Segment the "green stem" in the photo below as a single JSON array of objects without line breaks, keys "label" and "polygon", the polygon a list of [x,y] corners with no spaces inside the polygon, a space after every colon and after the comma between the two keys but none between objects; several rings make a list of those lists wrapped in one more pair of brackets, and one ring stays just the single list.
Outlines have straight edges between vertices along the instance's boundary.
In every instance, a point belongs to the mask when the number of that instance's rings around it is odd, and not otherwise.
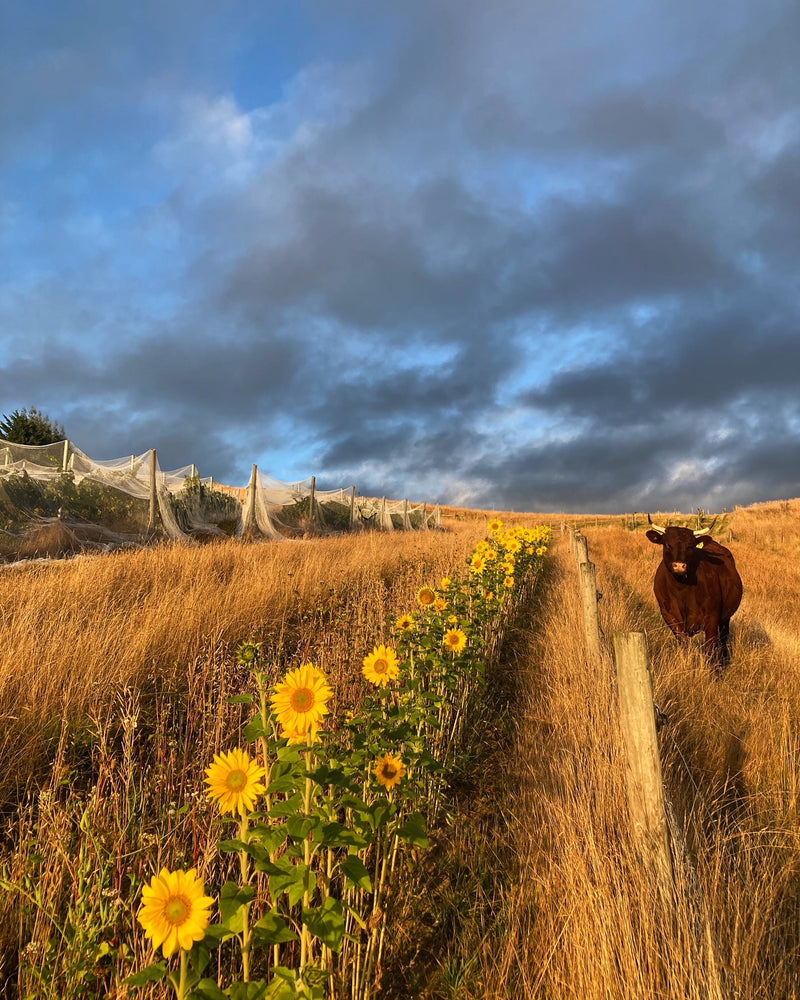
[{"label": "green stem", "polygon": [[186,1000],[187,996],[188,964],[188,951],[181,949],[181,960],[179,981],[176,987],[176,996],[177,1000]]},{"label": "green stem", "polygon": [[[309,884],[311,859],[311,844],[308,834],[304,841],[304,861],[306,868],[303,899],[303,909],[306,910],[310,905],[310,888]],[[301,955],[300,966],[301,976],[309,961],[311,946],[311,935],[307,925],[303,922],[301,937]],[[304,814],[307,819],[310,815],[311,809],[312,783],[310,776],[306,776],[306,781],[304,799]],[[311,751],[305,751],[306,771],[311,772],[312,758]]]},{"label": "green stem", "polygon": [[[243,968],[243,982],[250,982],[250,960],[251,934],[249,922],[249,903],[244,905],[243,920],[243,927],[241,941],[241,948]],[[241,882],[243,888],[249,884],[249,856],[245,850],[241,850],[239,854],[240,860]],[[240,841],[247,843],[248,835],[249,818],[247,814],[242,816],[240,827]]]}]

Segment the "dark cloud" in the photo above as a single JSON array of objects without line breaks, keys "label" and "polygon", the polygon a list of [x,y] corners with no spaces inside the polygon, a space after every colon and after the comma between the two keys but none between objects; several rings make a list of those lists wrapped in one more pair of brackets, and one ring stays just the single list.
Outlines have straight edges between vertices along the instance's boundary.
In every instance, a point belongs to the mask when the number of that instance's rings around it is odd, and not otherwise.
[{"label": "dark cloud", "polygon": [[[724,506],[797,494],[800,347],[796,295],[799,78],[794,64],[797,11],[785,0],[727,5],[725,17],[687,2],[642,4],[426,2],[378,6],[358,0],[278,5],[270,13],[248,3],[144,5],[133,12],[72,0],[47,14],[21,6],[3,46],[5,81],[0,146],[8,182],[0,220],[11,280],[0,306],[5,351],[1,410],[36,404],[64,423],[80,447],[100,458],[157,447],[165,468],[197,462],[217,478],[245,481],[253,460],[306,462],[321,481],[355,481],[363,491],[527,509],[599,510]],[[291,479],[278,465],[263,471]]]}]

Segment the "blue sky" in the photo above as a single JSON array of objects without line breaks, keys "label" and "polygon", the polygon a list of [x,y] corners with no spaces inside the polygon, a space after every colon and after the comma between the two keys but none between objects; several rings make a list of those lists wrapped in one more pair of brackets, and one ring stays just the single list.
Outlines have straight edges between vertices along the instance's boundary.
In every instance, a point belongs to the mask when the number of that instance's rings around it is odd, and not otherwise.
[{"label": "blue sky", "polygon": [[197,463],[201,474],[242,485],[255,461],[268,476],[289,481],[315,474],[323,487],[355,484],[364,493],[518,510],[603,512],[727,507],[800,495],[800,341],[797,261],[800,257],[800,75],[796,71],[800,12],[786,0],[716,5],[679,0],[633,3],[412,0],[401,5],[332,0],[313,2],[15,2],[0,0],[0,255],[0,413],[34,405],[64,425],[74,444],[101,460],[157,448],[163,469]]}]

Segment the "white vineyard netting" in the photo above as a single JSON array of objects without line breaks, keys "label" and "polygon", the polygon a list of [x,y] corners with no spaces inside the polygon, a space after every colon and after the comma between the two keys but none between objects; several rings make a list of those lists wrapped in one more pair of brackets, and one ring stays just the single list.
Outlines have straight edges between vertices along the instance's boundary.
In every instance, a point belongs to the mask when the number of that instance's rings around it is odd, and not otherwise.
[{"label": "white vineyard netting", "polygon": [[55,524],[65,539],[74,538],[76,548],[140,545],[158,536],[191,543],[216,537],[290,538],[312,533],[366,529],[391,530],[425,529],[442,526],[438,507],[357,495],[355,487],[326,490],[317,489],[314,478],[288,484],[265,475],[254,466],[248,486],[236,487],[215,483],[211,477],[201,477],[194,464],[170,471],[161,471],[155,451],[106,461],[94,460],[68,441],[42,446],[20,445],[0,440],[0,538],[14,539]]}]

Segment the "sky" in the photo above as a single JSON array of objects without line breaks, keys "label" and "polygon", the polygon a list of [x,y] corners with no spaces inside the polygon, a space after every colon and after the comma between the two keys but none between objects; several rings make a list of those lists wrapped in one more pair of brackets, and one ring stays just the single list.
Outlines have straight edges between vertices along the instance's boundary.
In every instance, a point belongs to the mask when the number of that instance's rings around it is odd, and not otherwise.
[{"label": "sky", "polygon": [[253,463],[272,478],[292,482],[315,474],[320,489],[355,485],[361,493],[502,510],[589,512],[711,509],[800,496],[800,72],[800,7],[789,0],[713,4],[704,0],[558,0],[407,0],[393,4],[362,0],[140,0],[0,0],[0,414],[35,406],[63,425],[74,445],[98,460],[157,450],[162,470],[195,463],[201,475],[243,486]]}]

